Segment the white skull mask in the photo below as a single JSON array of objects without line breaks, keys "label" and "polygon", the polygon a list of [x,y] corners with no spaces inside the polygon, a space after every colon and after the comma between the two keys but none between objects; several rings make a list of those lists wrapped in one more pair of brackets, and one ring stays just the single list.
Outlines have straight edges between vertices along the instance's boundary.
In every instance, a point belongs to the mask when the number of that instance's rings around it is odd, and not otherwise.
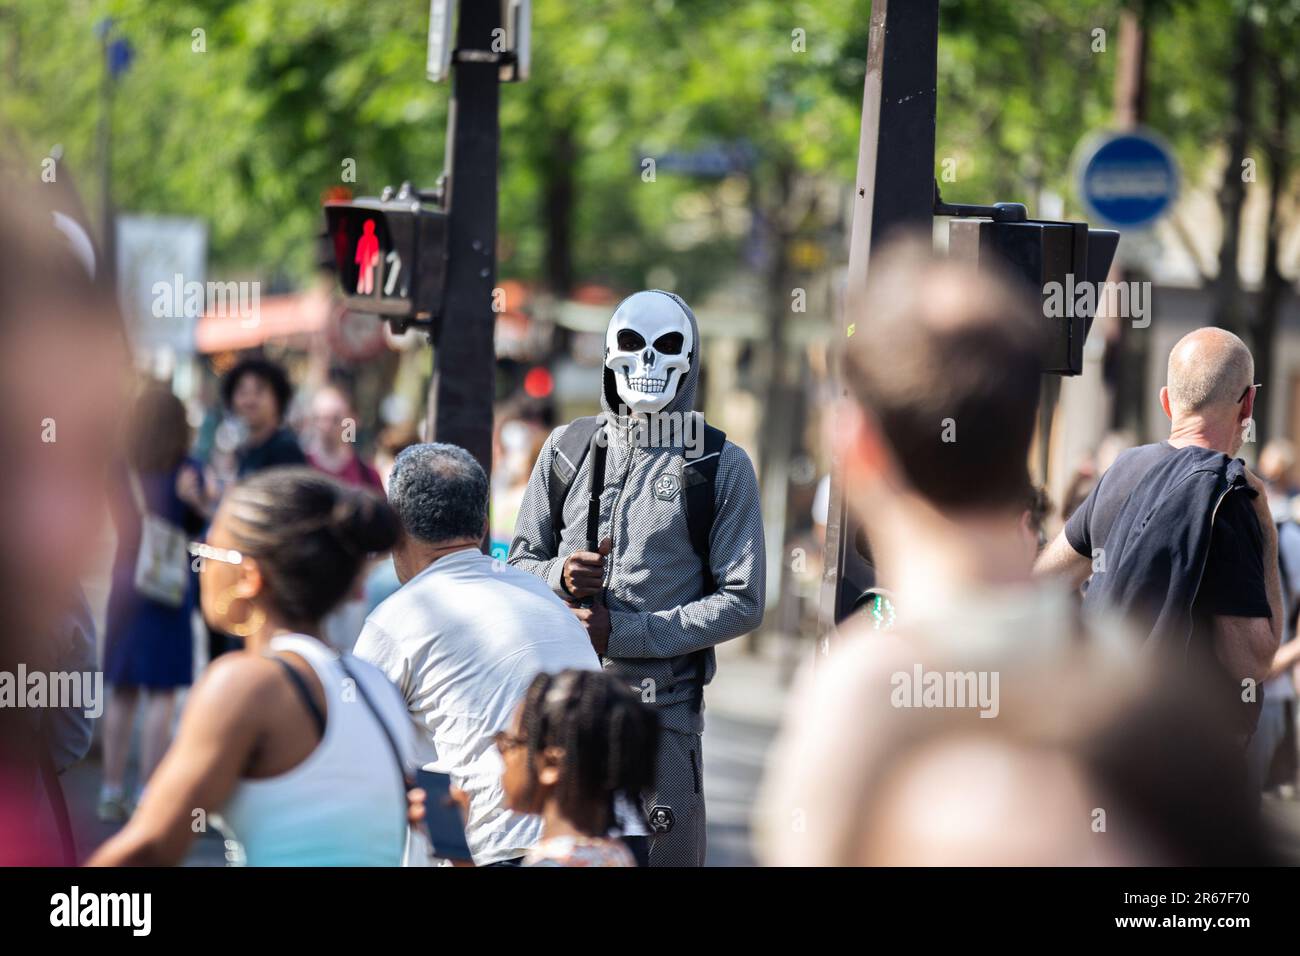
[{"label": "white skull mask", "polygon": [[690,367],[690,357],[695,345],[691,324],[682,307],[671,297],[659,292],[645,291],[629,296],[612,316],[607,332],[605,366],[613,371],[618,395],[629,408],[638,413],[659,412],[673,399]]}]

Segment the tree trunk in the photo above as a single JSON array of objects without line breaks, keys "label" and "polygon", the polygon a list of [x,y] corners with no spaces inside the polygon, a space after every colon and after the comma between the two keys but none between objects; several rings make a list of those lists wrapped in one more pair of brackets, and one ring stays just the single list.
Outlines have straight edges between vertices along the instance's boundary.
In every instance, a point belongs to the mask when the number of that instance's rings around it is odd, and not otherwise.
[{"label": "tree trunk", "polygon": [[[1127,317],[1117,316],[1111,320],[1116,323],[1110,345],[1115,351],[1111,364],[1115,371],[1115,392],[1111,415],[1112,429],[1130,433],[1139,441],[1144,440],[1146,431],[1148,334],[1146,330],[1134,329]],[[1145,6],[1121,12],[1117,64],[1114,88],[1115,124],[1121,129],[1133,129],[1145,121],[1148,42]],[[1125,282],[1140,278],[1117,262],[1112,265],[1108,281]]]},{"label": "tree trunk", "polygon": [[1122,128],[1128,129],[1140,125],[1146,118],[1148,42],[1147,19],[1145,4],[1135,9],[1121,10],[1119,26],[1117,69],[1114,91],[1116,122]]},{"label": "tree trunk", "polygon": [[[1290,120],[1290,89],[1281,63],[1275,57],[1270,59],[1273,115],[1264,143],[1264,153],[1268,163],[1270,174],[1266,249],[1262,287],[1252,327],[1252,342],[1257,380],[1274,389],[1282,384],[1273,379],[1275,340],[1281,302],[1288,284],[1281,271],[1279,262],[1283,232],[1281,205],[1285,187],[1290,175],[1288,144]],[[1257,436],[1261,441],[1273,436],[1270,431],[1269,401],[1257,398],[1254,413]]]},{"label": "tree trunk", "polygon": [[1244,12],[1238,15],[1236,30],[1235,57],[1230,76],[1233,100],[1228,119],[1228,161],[1219,195],[1219,204],[1223,233],[1219,254],[1219,272],[1213,284],[1214,306],[1214,324],[1244,337],[1246,333],[1239,264],[1241,222],[1246,193],[1243,178],[1243,162],[1254,132],[1254,86],[1257,55],[1255,29],[1248,13]]},{"label": "tree trunk", "polygon": [[[774,171],[771,192],[759,206],[766,233],[764,245],[768,254],[765,295],[766,343],[760,368],[765,374],[764,409],[760,451],[761,501],[766,536],[768,594],[777,593],[782,606],[776,620],[786,620],[786,604],[790,599],[786,582],[785,544],[788,534],[788,503],[790,466],[797,429],[795,415],[796,398],[790,385],[785,344],[785,332],[792,309],[792,295],[796,283],[790,267],[790,244],[792,233],[790,202],[795,195],[797,173],[793,163],[786,157],[778,162]],[[749,644],[750,651],[757,649],[752,638]]]},{"label": "tree trunk", "polygon": [[578,156],[575,132],[571,121],[556,121],[551,128],[551,135],[547,147],[543,186],[542,209],[546,241],[545,250],[545,282],[550,291],[558,298],[566,297],[573,287],[574,275],[572,246],[576,167]]}]

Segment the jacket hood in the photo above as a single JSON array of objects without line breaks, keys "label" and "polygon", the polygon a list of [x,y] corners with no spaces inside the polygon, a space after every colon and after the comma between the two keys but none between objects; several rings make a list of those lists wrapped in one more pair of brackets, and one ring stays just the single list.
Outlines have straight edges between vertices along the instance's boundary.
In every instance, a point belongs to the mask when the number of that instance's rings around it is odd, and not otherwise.
[{"label": "jacket hood", "polygon": [[[634,293],[621,301],[610,318],[612,324],[623,310],[646,301],[644,297],[663,296],[673,301],[684,313],[691,327],[693,344],[689,359],[689,368],[673,397],[658,414],[671,412],[686,413],[694,410],[700,371],[702,341],[696,316],[684,300],[676,294],[662,290],[654,289]],[[622,424],[624,420],[617,414],[622,403],[617,392],[614,372],[603,366],[602,385],[600,403],[607,421]]]}]

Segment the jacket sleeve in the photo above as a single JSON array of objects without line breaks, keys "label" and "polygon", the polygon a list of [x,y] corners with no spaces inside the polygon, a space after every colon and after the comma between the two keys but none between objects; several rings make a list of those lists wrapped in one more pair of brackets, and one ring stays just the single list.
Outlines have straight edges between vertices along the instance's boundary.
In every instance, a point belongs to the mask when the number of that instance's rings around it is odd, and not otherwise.
[{"label": "jacket sleeve", "polygon": [[711,594],[672,609],[652,612],[610,611],[611,628],[606,656],[613,658],[672,658],[708,648],[756,629],[762,622],[765,598],[765,544],[759,493],[754,469],[745,451],[729,442],[724,447],[717,471],[715,493],[715,518],[710,537],[710,563],[717,589]]},{"label": "jacket sleeve", "polygon": [[563,599],[568,598],[561,581],[563,562],[557,555],[550,512],[549,485],[555,445],[565,426],[553,430],[543,445],[530,477],[518,514],[507,563],[544,579],[553,591]]}]

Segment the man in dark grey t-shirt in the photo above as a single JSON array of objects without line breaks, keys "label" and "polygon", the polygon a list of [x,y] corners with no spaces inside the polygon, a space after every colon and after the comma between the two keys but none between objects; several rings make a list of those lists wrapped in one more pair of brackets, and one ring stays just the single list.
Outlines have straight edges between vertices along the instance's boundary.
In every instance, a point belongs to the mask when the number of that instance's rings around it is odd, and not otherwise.
[{"label": "man in dark grey t-shirt", "polygon": [[[1036,563],[1037,573],[1061,575],[1080,583],[1118,558],[1112,533],[1125,506],[1138,494],[1150,494],[1149,476],[1174,474],[1181,463],[1190,471],[1236,458],[1252,416],[1256,392],[1253,359],[1241,339],[1219,328],[1202,328],[1188,334],[1171,350],[1167,383],[1159,397],[1171,424],[1169,440],[1132,449],[1120,456]],[[1204,562],[1187,563],[1201,578],[1173,584],[1194,594],[1192,640],[1188,650],[1198,649],[1215,661],[1234,683],[1256,685],[1266,676],[1281,634],[1282,608],[1277,553],[1277,536],[1258,477],[1245,473],[1249,488],[1222,495],[1210,503],[1210,543]],[[1186,529],[1167,516],[1167,527],[1141,527],[1147,540],[1166,534],[1159,559],[1177,563]]]},{"label": "man in dark grey t-shirt", "polygon": [[[1196,654],[1212,650],[1213,630],[1212,619],[1216,616],[1269,619],[1270,613],[1263,563],[1264,537],[1252,503],[1245,493],[1225,494],[1213,515],[1209,548],[1199,582],[1191,582],[1195,595],[1191,649]],[[1122,453],[1066,524],[1062,535],[1074,550],[1091,561],[1098,558],[1106,551],[1111,529],[1128,499],[1157,466],[1174,458],[1188,459],[1187,469],[1216,456],[1217,452],[1194,445],[1177,448],[1166,441],[1134,448]],[[1175,539],[1170,546],[1178,549],[1189,545]]]}]

